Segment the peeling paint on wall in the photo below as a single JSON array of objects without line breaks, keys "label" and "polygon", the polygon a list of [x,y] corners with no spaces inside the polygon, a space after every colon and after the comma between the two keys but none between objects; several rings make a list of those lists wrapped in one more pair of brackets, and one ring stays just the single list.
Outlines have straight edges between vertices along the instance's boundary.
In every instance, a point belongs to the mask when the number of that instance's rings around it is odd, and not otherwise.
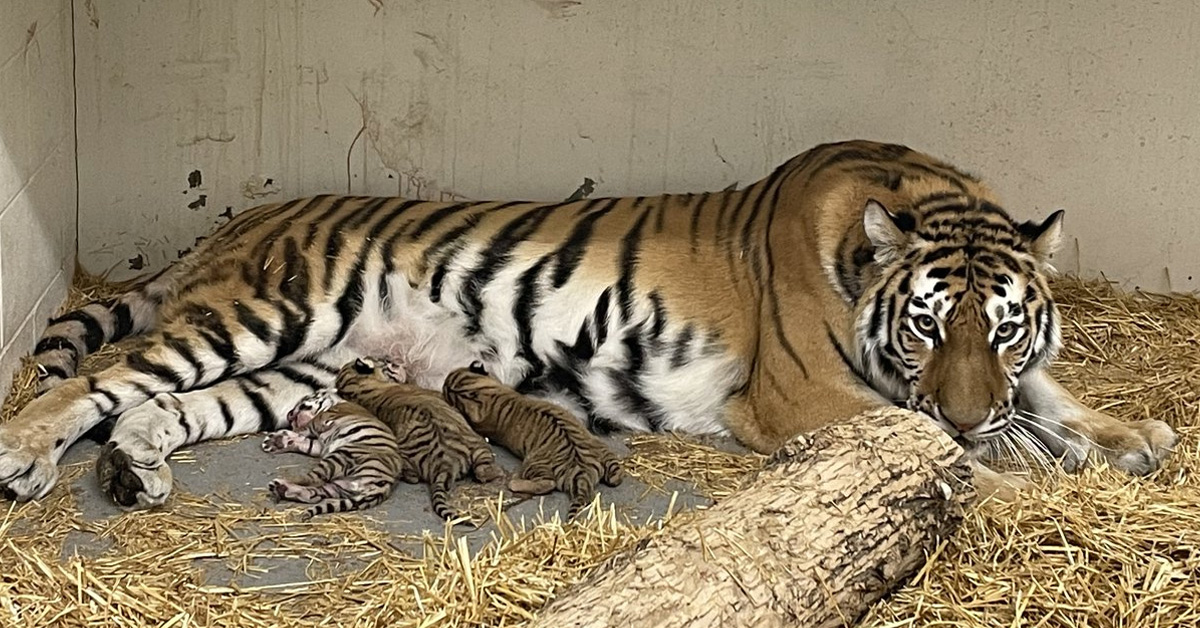
[{"label": "peeling paint on wall", "polygon": [[242,183],[241,189],[243,196],[248,199],[257,200],[269,196],[281,193],[281,188],[273,177],[261,175],[252,175]]},{"label": "peeling paint on wall", "polygon": [[595,191],[595,182],[593,179],[585,177],[582,183],[571,195],[566,198],[564,202],[572,202],[584,199],[590,196]]},{"label": "peeling paint on wall", "polygon": [[100,23],[98,13],[95,4],[95,0],[85,0],[84,5],[84,9],[90,25],[95,29],[99,29]]}]

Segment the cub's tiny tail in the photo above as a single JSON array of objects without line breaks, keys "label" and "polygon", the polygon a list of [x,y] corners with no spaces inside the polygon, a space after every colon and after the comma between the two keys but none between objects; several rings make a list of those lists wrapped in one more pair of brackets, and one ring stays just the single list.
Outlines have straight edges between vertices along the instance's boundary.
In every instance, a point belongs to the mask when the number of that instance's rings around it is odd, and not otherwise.
[{"label": "cub's tiny tail", "polygon": [[441,467],[431,477],[429,484],[430,497],[433,510],[438,516],[447,521],[454,519],[459,515],[449,506],[450,491],[454,477],[450,470]]}]

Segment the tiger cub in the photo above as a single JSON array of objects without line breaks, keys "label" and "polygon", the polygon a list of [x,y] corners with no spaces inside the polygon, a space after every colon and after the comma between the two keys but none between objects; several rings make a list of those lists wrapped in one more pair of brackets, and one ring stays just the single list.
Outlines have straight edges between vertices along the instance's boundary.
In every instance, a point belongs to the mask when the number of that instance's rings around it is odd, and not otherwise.
[{"label": "tiger cub", "polygon": [[592,499],[597,482],[601,480],[609,486],[617,486],[623,477],[617,457],[597,437],[587,431],[578,420],[562,407],[550,402],[525,396],[491,378],[481,363],[475,362],[470,367],[455,370],[444,380],[443,393],[448,402],[463,414],[478,432],[502,445],[523,459],[521,471],[509,481],[509,489],[517,493],[543,495],[557,489],[566,492],[572,500],[567,517],[572,518]]},{"label": "tiger cub", "polygon": [[284,429],[268,435],[262,446],[267,453],[296,452],[311,456],[320,456],[321,461],[301,479],[294,481],[278,478],[271,481],[267,489],[279,499],[313,504],[300,515],[303,521],[319,514],[365,509],[379,504],[390,495],[399,476],[411,477],[413,473],[402,457],[394,434],[389,427],[357,404],[337,400],[322,391],[315,394],[324,406],[314,415],[291,424],[294,430]]},{"label": "tiger cub", "polygon": [[478,481],[487,483],[504,477],[504,472],[496,463],[494,455],[482,437],[474,432],[464,419],[437,392],[395,380],[388,370],[388,362],[370,359],[358,359],[343,366],[337,375],[336,386],[339,395],[366,408],[377,416],[394,431],[402,455],[413,468],[416,476],[430,485],[430,497],[435,513],[447,520],[457,517],[448,504],[452,482],[471,472]]}]

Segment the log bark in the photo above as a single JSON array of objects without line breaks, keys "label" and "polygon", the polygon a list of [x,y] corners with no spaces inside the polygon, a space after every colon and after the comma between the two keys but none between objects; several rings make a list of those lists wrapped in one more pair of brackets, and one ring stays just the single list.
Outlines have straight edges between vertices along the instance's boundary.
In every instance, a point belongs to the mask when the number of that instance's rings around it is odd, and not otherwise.
[{"label": "log bark", "polygon": [[708,510],[676,519],[661,533],[630,553],[618,556],[550,603],[533,624],[550,628],[608,626],[660,628],[689,627],[852,626],[871,605],[914,574],[941,541],[956,530],[975,495],[970,465],[963,451],[926,417],[891,408],[865,413],[848,422],[796,437],[774,454],[748,486]]}]

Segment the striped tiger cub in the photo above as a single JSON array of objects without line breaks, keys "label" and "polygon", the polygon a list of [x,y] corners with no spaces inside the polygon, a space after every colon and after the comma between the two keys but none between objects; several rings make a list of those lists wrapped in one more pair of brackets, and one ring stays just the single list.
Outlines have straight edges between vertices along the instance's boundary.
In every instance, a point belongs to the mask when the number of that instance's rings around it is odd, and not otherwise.
[{"label": "striped tiger cub", "polygon": [[482,483],[490,482],[502,478],[504,474],[487,444],[437,392],[394,380],[388,369],[389,361],[364,358],[349,362],[341,368],[335,381],[339,396],[368,408],[394,431],[402,456],[413,467],[415,476],[430,484],[430,495],[434,512],[444,519],[451,520],[457,516],[448,503],[453,482],[469,473]]},{"label": "striped tiger cub", "polygon": [[445,380],[443,393],[447,401],[459,411],[478,432],[502,445],[524,460],[520,472],[509,481],[509,488],[516,493],[546,494],[556,489],[566,492],[572,499],[567,519],[573,518],[581,508],[592,500],[598,480],[616,487],[623,477],[617,457],[598,438],[587,431],[581,422],[563,408],[551,402],[523,395],[489,376],[481,362],[474,362],[470,367],[452,371]]},{"label": "striped tiger cub", "polygon": [[[285,429],[270,433],[261,446],[267,453],[296,452],[321,458],[320,462],[302,478],[294,481],[278,478],[269,482],[268,489],[277,499],[313,504],[300,515],[302,520],[311,519],[314,515],[365,509],[380,504],[391,494],[399,476],[410,478],[413,474],[400,452],[395,436],[389,427],[359,405],[342,401],[323,409],[300,425],[293,425],[298,431]],[[322,403],[332,398],[327,395],[321,398]]]}]

